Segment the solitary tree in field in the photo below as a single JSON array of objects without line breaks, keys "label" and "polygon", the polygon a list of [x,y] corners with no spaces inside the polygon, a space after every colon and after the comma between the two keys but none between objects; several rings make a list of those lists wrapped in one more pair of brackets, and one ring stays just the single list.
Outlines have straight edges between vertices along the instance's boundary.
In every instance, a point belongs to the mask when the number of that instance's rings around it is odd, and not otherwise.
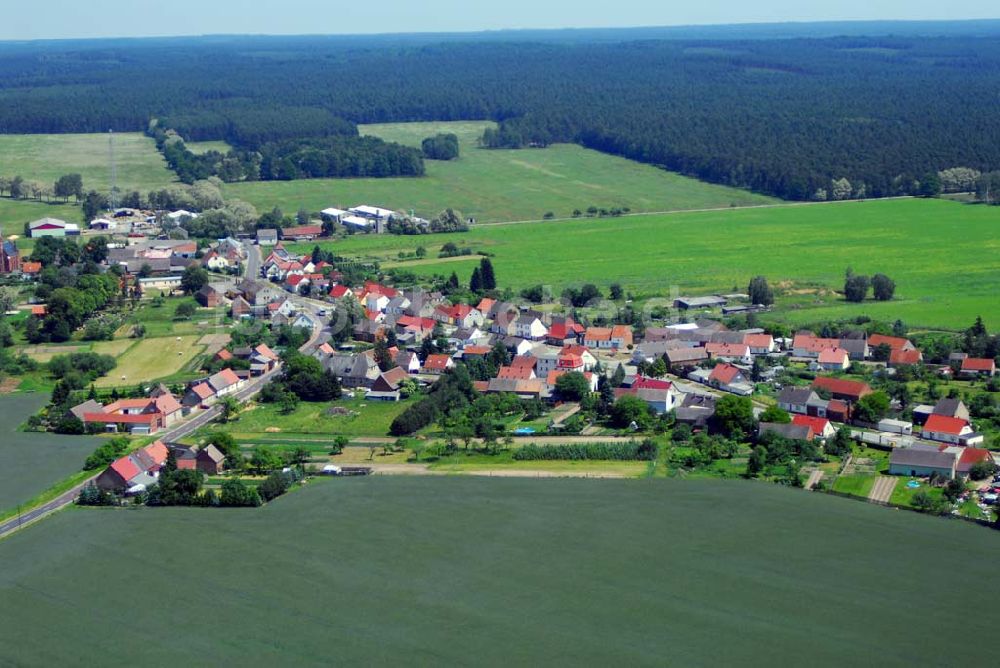
[{"label": "solitary tree in field", "polygon": [[223,423],[228,422],[239,412],[239,405],[236,399],[231,396],[226,396],[221,399],[219,403],[220,407],[220,418]]},{"label": "solitary tree in field", "polygon": [[757,304],[767,306],[774,304],[774,295],[765,276],[757,276],[751,279],[748,288],[748,293],[752,304]]}]

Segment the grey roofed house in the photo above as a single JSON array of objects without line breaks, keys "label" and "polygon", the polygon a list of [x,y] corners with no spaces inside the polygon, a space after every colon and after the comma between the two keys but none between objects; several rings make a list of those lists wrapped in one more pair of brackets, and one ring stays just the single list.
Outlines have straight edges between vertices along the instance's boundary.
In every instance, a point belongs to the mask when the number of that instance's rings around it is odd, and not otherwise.
[{"label": "grey roofed house", "polygon": [[850,360],[863,360],[868,356],[869,350],[866,339],[855,339],[843,338],[839,340],[839,347],[848,352]]},{"label": "grey roofed house", "polygon": [[736,344],[744,344],[745,334],[742,332],[722,331],[720,332],[715,332],[711,334],[709,342],[715,343]]},{"label": "grey roofed house", "polygon": [[935,405],[933,409],[933,414],[962,419],[966,421],[970,421],[970,414],[967,408],[961,399],[953,398],[941,398]]},{"label": "grey roofed house", "polygon": [[818,396],[810,387],[786,386],[782,390],[777,399],[779,405],[783,404],[788,405],[807,405],[813,399],[818,398]]},{"label": "grey roofed house", "polygon": [[381,373],[373,355],[361,353],[357,354],[334,354],[323,360],[324,368],[334,373],[346,385],[352,387],[370,387]]},{"label": "grey roofed house", "polygon": [[809,440],[811,428],[807,425],[772,423],[761,422],[759,426],[758,431],[758,436],[762,436],[766,434],[775,434],[784,438],[792,440]]},{"label": "grey roofed house", "polygon": [[665,355],[669,364],[672,365],[696,364],[701,361],[708,359],[708,353],[704,348],[698,347],[692,348],[676,348],[668,350]]},{"label": "grey roofed house", "polygon": [[890,456],[890,473],[906,475],[928,473],[935,470],[954,476],[957,458],[954,453],[940,451],[934,448],[926,448],[910,447],[908,448],[894,448]]},{"label": "grey roofed house", "polygon": [[676,340],[658,340],[644,342],[638,345],[633,352],[633,360],[637,362],[644,360],[650,362],[662,357],[669,351],[677,349],[682,347],[690,349],[681,342]]},{"label": "grey roofed house", "polygon": [[278,240],[278,233],[276,229],[258,229],[256,233],[256,240],[259,245],[276,245]]},{"label": "grey roofed house", "polygon": [[80,404],[71,408],[70,413],[82,421],[84,420],[84,415],[88,413],[99,413],[103,412],[103,405],[94,400],[88,400]]}]

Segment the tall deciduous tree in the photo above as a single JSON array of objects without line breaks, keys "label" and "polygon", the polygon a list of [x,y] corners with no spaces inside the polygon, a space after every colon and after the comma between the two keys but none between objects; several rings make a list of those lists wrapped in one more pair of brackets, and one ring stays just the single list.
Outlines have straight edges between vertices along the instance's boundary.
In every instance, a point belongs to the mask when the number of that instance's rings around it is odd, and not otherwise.
[{"label": "tall deciduous tree", "polygon": [[773,292],[769,285],[766,277],[762,276],[756,276],[750,280],[748,287],[748,293],[752,304],[757,304],[767,306],[774,304],[774,297]]}]

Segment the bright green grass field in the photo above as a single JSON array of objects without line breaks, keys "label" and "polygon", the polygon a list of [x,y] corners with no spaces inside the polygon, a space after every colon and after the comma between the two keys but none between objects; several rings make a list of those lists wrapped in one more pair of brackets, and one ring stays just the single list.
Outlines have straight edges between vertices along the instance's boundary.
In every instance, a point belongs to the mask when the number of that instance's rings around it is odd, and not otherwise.
[{"label": "bright green grass field", "polygon": [[80,509],[63,512],[0,543],[0,663],[15,665],[329,665],[783,665],[838,666],[991,665],[995,621],[970,610],[970,601],[993,601],[1000,593],[993,570],[1000,534],[984,528],[766,484],[711,481],[625,481],[377,477],[316,482],[261,509]]},{"label": "bright green grass field", "polygon": [[[886,273],[898,283],[894,302],[853,305],[831,298],[815,304],[809,298],[787,297],[797,308],[781,312],[781,317],[796,322],[864,315],[890,321],[901,318],[911,326],[965,328],[981,313],[992,330],[1000,326],[1000,209],[936,200],[907,199],[668,214],[530,224],[479,226],[464,234],[413,237],[361,235],[326,244],[338,254],[368,256],[391,261],[399,251],[412,251],[422,244],[432,257],[447,240],[495,254],[493,261],[500,287],[520,288],[539,283],[551,284],[558,295],[564,286],[590,281],[604,287],[615,281],[639,295],[670,295],[673,285],[681,295],[745,289],[750,277],[763,273],[774,287],[784,280],[841,290],[845,270],[849,265],[859,274]],[[466,282],[479,258],[462,257],[445,261],[434,258],[400,265],[421,274],[456,272]],[[304,243],[298,247],[306,252],[313,246]]]},{"label": "bright green grass field", "polygon": [[549,211],[557,217],[569,217],[574,209],[628,207],[635,211],[658,211],[752,205],[773,202],[770,198],[730,188],[708,184],[642,164],[572,145],[556,145],[545,149],[489,150],[477,148],[477,141],[488,122],[462,122],[454,123],[414,123],[360,126],[360,132],[419,147],[421,140],[438,132],[453,132],[460,137],[461,155],[456,161],[426,161],[426,177],[418,178],[300,180],[289,182],[261,182],[226,185],[225,196],[247,200],[263,211],[278,206],[289,213],[304,207],[315,212],[331,206],[344,208],[365,203],[409,211],[430,218],[449,206],[481,221],[539,220]]},{"label": "bright green grass field", "polygon": [[[106,192],[110,190],[110,163],[108,134],[89,134],[25,135],[0,135],[0,174],[7,176],[21,175],[24,179],[52,183],[64,174],[77,173],[82,175],[85,188]],[[124,191],[136,189],[144,192],[176,181],[175,175],[168,169],[153,140],[140,133],[115,133],[115,152],[118,187]]]},{"label": "bright green grass field", "polygon": [[84,460],[98,446],[98,439],[91,437],[69,436],[50,434],[17,432],[17,428],[32,414],[41,408],[48,400],[48,394],[34,393],[0,397],[0,515],[29,500],[60,480],[81,470]]}]

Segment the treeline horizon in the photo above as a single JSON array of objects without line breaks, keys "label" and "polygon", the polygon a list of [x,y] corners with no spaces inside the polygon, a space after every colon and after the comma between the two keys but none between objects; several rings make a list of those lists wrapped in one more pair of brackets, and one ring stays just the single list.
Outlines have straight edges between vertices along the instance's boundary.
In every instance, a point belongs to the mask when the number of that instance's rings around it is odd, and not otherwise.
[{"label": "treeline horizon", "polygon": [[[642,41],[447,41],[384,49],[385,40],[300,38],[218,38],[135,41],[97,46],[3,44],[0,62],[0,133],[147,131],[152,118],[189,141],[226,140],[243,150],[280,149],[274,179],[294,165],[296,177],[333,175],[359,168],[344,166],[343,146],[362,147],[356,140],[341,139],[358,124],[413,121],[494,120],[500,128],[484,138],[487,146],[515,148],[570,142],[714,182],[794,200],[923,194],[929,176],[957,167],[986,172],[1000,169],[1000,124],[995,122],[995,90],[1000,80],[1000,35],[933,37],[900,36],[767,39],[650,39]],[[391,158],[387,172],[420,173],[416,157],[371,146]]]}]

